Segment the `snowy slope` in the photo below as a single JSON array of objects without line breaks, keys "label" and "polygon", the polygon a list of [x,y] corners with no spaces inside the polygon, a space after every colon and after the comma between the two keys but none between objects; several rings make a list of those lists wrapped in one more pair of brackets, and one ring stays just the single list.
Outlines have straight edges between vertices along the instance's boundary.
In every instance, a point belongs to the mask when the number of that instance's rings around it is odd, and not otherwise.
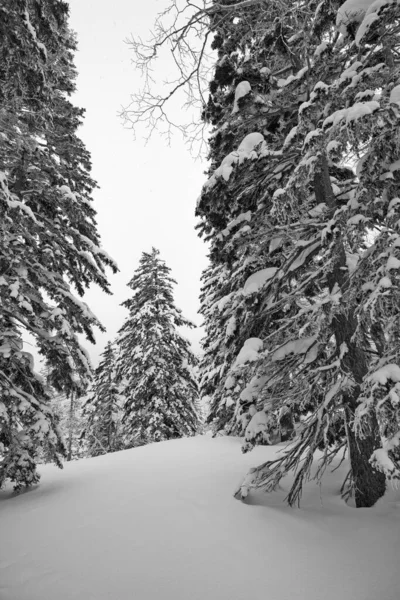
[{"label": "snowy slope", "polygon": [[400,496],[392,490],[374,509],[354,509],[343,504],[338,493],[345,466],[330,476],[321,491],[313,482],[306,488],[301,509],[290,509],[283,504],[284,490],[267,495],[253,494],[247,504],[234,500],[232,492],[248,469],[272,455],[276,448],[259,446],[252,454],[240,455],[240,440],[205,436],[156,444],[110,455],[66,464],[64,471],[48,466],[42,468],[42,481],[39,487],[20,496],[5,491],[0,493],[0,600],[239,600],[397,600],[400,596]]}]

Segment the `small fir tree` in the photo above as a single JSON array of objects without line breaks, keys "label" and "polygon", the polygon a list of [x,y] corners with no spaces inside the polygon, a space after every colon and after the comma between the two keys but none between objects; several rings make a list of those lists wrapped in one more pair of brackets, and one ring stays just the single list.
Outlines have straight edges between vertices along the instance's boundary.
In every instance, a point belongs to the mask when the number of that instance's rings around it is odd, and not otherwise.
[{"label": "small fir tree", "polygon": [[85,423],[80,439],[85,442],[86,452],[89,456],[96,456],[122,449],[121,426],[121,409],[122,397],[119,391],[119,386],[116,381],[116,351],[112,343],[108,342],[98,366],[95,371],[92,393],[84,404],[82,416]]},{"label": "small fir tree", "polygon": [[123,413],[124,433],[126,444],[130,446],[192,435],[196,432],[198,420],[195,404],[198,398],[198,388],[194,373],[197,360],[190,348],[190,344],[179,332],[177,328],[182,326],[195,327],[192,323],[183,317],[181,311],[175,306],[172,287],[175,282],[170,276],[170,270],[159,256],[159,251],[154,248],[150,253],[143,253],[138,268],[128,285],[133,291],[133,296],[122,304],[129,310],[129,315],[119,332],[118,376],[122,384],[122,391],[125,398]]}]

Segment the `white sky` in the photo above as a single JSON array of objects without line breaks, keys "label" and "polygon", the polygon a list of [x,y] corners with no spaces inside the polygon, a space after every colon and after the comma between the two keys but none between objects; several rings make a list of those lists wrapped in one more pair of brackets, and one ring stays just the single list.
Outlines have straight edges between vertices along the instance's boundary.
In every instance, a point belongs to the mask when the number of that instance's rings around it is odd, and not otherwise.
[{"label": "white sky", "polygon": [[[85,296],[85,300],[107,329],[105,334],[96,331],[97,346],[84,343],[91,356],[95,367],[107,341],[114,338],[128,312],[119,304],[129,296],[130,290],[126,286],[138,264],[142,252],[157,246],[178,284],[175,288],[175,300],[185,315],[199,325],[202,319],[197,313],[199,307],[200,275],[207,263],[206,257],[207,247],[195,232],[195,205],[204,181],[205,164],[194,160],[180,138],[176,135],[170,148],[156,135],[147,145],[141,137],[135,141],[132,131],[124,128],[117,114],[121,107],[129,103],[130,95],[140,88],[140,76],[131,63],[132,52],[124,41],[132,34],[147,38],[156,14],[165,5],[165,1],[147,0],[141,3],[137,0],[96,0],[96,4],[87,0],[70,0],[70,25],[77,33],[79,46],[74,60],[78,71],[77,93],[73,98],[73,103],[87,110],[85,122],[79,133],[92,156],[93,174],[101,189],[94,192],[94,206],[98,213],[98,226],[104,249],[117,261],[120,271],[117,275],[108,274],[113,296],[108,296],[93,287]],[[200,350],[199,341],[203,334],[201,328],[183,332],[191,341],[196,352]]]}]

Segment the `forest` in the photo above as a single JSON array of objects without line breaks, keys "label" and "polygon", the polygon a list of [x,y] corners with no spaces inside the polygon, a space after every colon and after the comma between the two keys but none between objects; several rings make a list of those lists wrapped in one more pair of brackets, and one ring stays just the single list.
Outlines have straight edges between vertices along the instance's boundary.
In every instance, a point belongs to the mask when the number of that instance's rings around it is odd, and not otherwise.
[{"label": "forest", "polygon": [[[396,0],[201,0],[168,0],[153,18],[153,30],[127,40],[142,83],[115,119],[134,130],[137,145],[142,131],[148,141],[158,137],[174,152],[174,138],[183,136],[189,155],[201,161],[206,172],[195,209],[196,234],[203,241],[208,263],[202,274],[200,296],[192,301],[202,318],[201,352],[194,349],[184,333],[196,327],[176,304],[174,274],[158,247],[145,247],[132,269],[122,305],[126,315],[115,336],[108,333],[85,300],[89,288],[112,295],[111,276],[119,271],[110,248],[103,249],[96,207],[97,182],[92,178],[92,156],[79,135],[86,111],[75,104],[79,41],[70,24],[70,5],[62,0],[0,0],[0,487],[17,493],[46,485],[40,478],[51,463],[63,468],[67,482],[69,463],[122,465],[126,451],[148,463],[154,443],[174,461],[173,444],[182,443],[182,454],[202,444],[214,444],[216,463],[239,438],[229,469],[238,470],[225,499],[235,498],[235,510],[279,496],[279,504],[300,508],[310,481],[322,486],[340,473],[336,494],[340,506],[375,509],[397,489],[400,477],[400,3]],[[90,349],[99,331],[108,335],[98,365],[93,367]],[[167,56],[172,74],[165,77],[158,66]],[[378,598],[395,600],[389,591]]]}]

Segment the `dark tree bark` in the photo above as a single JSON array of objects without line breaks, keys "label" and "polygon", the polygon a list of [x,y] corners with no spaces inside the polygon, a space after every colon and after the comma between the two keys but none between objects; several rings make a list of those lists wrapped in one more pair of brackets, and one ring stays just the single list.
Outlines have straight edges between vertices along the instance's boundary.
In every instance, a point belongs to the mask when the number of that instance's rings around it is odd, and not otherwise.
[{"label": "dark tree bark", "polygon": [[[354,342],[353,337],[357,328],[357,319],[354,306],[346,306],[344,311],[334,316],[332,320],[332,331],[335,337],[338,354],[343,343],[347,345],[347,350],[342,359],[342,367],[355,383],[351,391],[343,395],[343,399],[348,427],[348,438],[352,480],[354,488],[355,502],[357,507],[369,507],[373,505],[384,495],[386,487],[384,474],[372,468],[369,460],[372,454],[381,445],[377,419],[374,413],[369,416],[369,421],[365,425],[362,437],[356,434],[354,427],[354,416],[358,403],[362,381],[368,371],[368,365],[364,350]],[[319,166],[314,179],[314,187],[317,203],[325,203],[333,214],[337,206],[330,179],[327,158],[322,154]],[[327,277],[328,285],[331,292],[336,284],[344,295],[347,285],[347,272],[345,250],[340,232],[335,232],[338,253],[337,259]]]},{"label": "dark tree bark", "polygon": [[292,414],[288,412],[281,416],[279,420],[279,427],[281,435],[280,438],[282,442],[288,441],[293,438],[294,430],[294,424]]},{"label": "dark tree bark", "polygon": [[69,429],[68,440],[67,457],[67,461],[71,461],[72,459],[72,449],[73,429],[73,425],[75,409],[75,404],[74,391],[71,391],[70,399],[69,414]]}]

